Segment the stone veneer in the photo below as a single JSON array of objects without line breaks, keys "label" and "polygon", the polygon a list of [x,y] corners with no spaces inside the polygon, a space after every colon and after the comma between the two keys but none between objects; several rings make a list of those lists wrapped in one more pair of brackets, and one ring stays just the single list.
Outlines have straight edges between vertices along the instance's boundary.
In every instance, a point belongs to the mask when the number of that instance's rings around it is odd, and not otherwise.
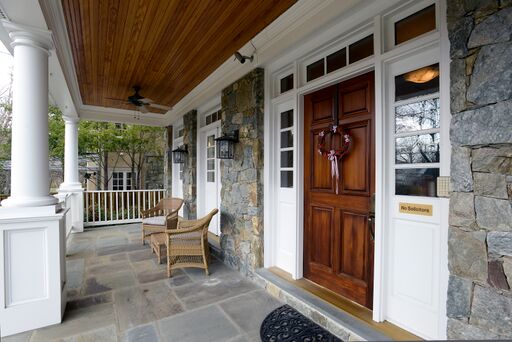
[{"label": "stone veneer", "polygon": [[189,219],[197,219],[197,194],[196,190],[197,174],[196,170],[197,166],[197,110],[192,110],[183,116],[184,129],[183,142],[187,147],[188,152],[184,168],[183,190],[184,208],[184,216]]},{"label": "stone veneer", "polygon": [[239,130],[239,142],[235,144],[235,156],[233,160],[221,160],[221,181],[222,185],[221,194],[221,258],[230,266],[237,269],[243,274],[252,275],[256,269],[263,266],[263,138],[264,116],[264,70],[257,68],[223,90],[221,99],[222,111],[222,133],[231,133],[235,130]]},{"label": "stone veneer", "polygon": [[172,157],[171,152],[173,148],[173,126],[166,126],[164,133],[164,137],[166,144],[166,150],[164,156],[164,188],[167,189],[167,196],[170,197],[172,196],[172,168]]},{"label": "stone veneer", "polygon": [[449,0],[447,13],[451,50],[451,108],[452,118],[450,135],[452,146],[451,177],[452,181],[452,193],[450,201],[449,258],[450,275],[447,306],[448,323],[447,336],[452,339],[487,339],[512,338],[512,110],[512,1],[470,0]]}]

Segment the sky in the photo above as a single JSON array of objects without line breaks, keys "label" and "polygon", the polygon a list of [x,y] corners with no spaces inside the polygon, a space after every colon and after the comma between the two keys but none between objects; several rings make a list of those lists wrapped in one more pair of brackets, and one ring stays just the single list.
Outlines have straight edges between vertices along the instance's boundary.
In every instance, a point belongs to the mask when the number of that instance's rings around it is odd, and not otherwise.
[{"label": "sky", "polygon": [[1,41],[0,42],[0,95],[1,97],[8,86],[10,81],[10,72],[12,67],[13,61],[12,57]]}]

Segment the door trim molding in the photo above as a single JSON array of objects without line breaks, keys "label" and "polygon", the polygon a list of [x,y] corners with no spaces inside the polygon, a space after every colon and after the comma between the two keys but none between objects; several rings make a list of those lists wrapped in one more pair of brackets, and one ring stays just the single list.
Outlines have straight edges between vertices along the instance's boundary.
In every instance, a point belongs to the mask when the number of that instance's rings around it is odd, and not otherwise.
[{"label": "door trim molding", "polygon": [[[196,179],[197,197],[196,201],[197,205],[197,212],[198,218],[204,210],[204,205],[205,187],[202,185],[206,183],[205,173],[204,175],[202,168],[206,166],[206,156],[203,152],[201,148],[203,141],[203,135],[206,131],[217,128],[220,132],[221,126],[221,119],[203,127],[198,128],[197,137],[198,138],[196,147],[197,165]],[[220,206],[221,200],[220,196],[222,185],[220,170],[220,160],[216,158],[216,181],[218,185],[217,194],[217,201]],[[219,237],[220,235],[220,222],[219,224]]]},{"label": "door trim molding", "polygon": [[[264,148],[264,225],[265,229],[264,252],[264,268],[274,267],[275,249],[275,194],[276,180],[272,175],[276,167],[275,154],[272,150],[276,137],[276,128],[272,127],[273,105],[286,99],[294,99],[296,108],[297,128],[296,163],[297,167],[295,180],[303,179],[304,159],[303,115],[304,109],[303,95],[369,71],[375,70],[375,189],[376,194],[375,211],[374,278],[372,319],[380,323],[386,319],[385,293],[386,276],[384,272],[385,259],[384,252],[386,212],[384,204],[386,179],[385,172],[388,165],[385,159],[385,142],[387,137],[385,123],[386,88],[384,86],[386,79],[384,65],[390,61],[399,59],[413,52],[440,46],[440,63],[441,75],[440,82],[441,106],[448,109],[444,113],[441,124],[444,136],[449,140],[449,132],[444,132],[444,129],[449,129],[449,43],[446,26],[446,0],[435,0],[439,10],[439,29],[434,32],[423,36],[385,51],[381,44],[382,30],[382,17],[377,13],[373,15],[374,39],[374,56],[366,59],[310,82],[301,88],[297,88],[300,71],[297,62],[304,54],[305,49],[310,40],[304,41],[298,47],[265,66],[265,95]],[[304,229],[303,219],[304,191],[302,182],[297,182],[297,209],[296,260],[294,272],[290,272],[293,279],[303,278],[303,263]],[[293,89],[277,97],[272,91],[273,76],[285,67],[293,71],[295,85]],[[450,155],[446,153],[441,162],[441,175],[450,176]],[[443,235],[441,243],[446,250],[442,250],[442,260],[447,261],[447,236]],[[449,221],[442,219],[440,227],[444,230]],[[440,313],[446,319],[446,307],[444,306]],[[441,290],[442,296],[446,297],[446,288]],[[440,199],[444,202],[448,203],[448,199]],[[445,271],[447,280],[447,266]]]}]

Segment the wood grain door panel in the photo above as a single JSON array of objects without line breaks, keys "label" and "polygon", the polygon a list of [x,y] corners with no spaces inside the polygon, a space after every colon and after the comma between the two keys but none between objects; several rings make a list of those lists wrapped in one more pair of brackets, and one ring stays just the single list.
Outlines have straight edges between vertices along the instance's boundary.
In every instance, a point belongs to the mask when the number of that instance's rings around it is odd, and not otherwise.
[{"label": "wood grain door panel", "polygon": [[340,259],[339,267],[337,273],[349,276],[367,282],[367,266],[366,254],[368,236],[367,235],[367,222],[368,216],[365,214],[344,211],[341,212],[340,229],[341,238]]},{"label": "wood grain door panel", "polygon": [[331,270],[333,265],[332,262],[332,257],[331,244],[324,245],[324,241],[332,241],[334,237],[333,234],[334,212],[334,208],[329,207],[311,206],[311,216],[310,226],[311,230],[310,234],[311,238],[311,262],[315,264],[316,267],[320,267],[326,270]]},{"label": "wood grain door panel", "polygon": [[[313,281],[370,308],[372,307],[373,270],[373,243],[370,239],[368,221],[370,206],[370,197],[375,188],[374,133],[374,112],[373,107],[374,77],[372,72],[304,96],[304,266],[304,276]],[[317,150],[319,132],[328,130],[335,122],[344,131],[351,135],[353,142],[350,152],[339,163],[339,192],[336,194],[336,178],[332,178],[330,162],[325,157],[320,155]],[[326,140],[326,147],[337,147],[339,136],[332,141],[328,134]]]},{"label": "wood grain door panel", "polygon": [[[312,153],[309,161],[309,165],[312,165],[311,176],[310,182],[311,186],[310,190],[313,191],[318,190],[334,192],[334,185],[332,181],[331,172],[331,166],[328,160],[324,157],[318,153]],[[311,132],[311,138],[314,146],[318,146],[318,142],[320,129]],[[330,143],[330,138],[328,135],[325,139],[327,145],[331,144]]]},{"label": "wood grain door panel", "polygon": [[368,195],[370,191],[369,187],[370,183],[370,169],[371,163],[370,148],[371,140],[370,136],[371,132],[369,121],[359,122],[346,126],[345,130],[352,138],[352,144],[350,152],[342,160],[342,171],[358,169],[358,172],[345,172],[341,178],[341,190],[346,193],[348,192],[357,193]]}]

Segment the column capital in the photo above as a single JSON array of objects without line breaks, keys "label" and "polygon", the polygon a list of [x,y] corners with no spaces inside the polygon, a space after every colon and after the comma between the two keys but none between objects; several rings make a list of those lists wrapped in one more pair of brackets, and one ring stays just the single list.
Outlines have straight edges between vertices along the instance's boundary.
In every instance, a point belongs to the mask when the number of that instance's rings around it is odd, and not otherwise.
[{"label": "column capital", "polygon": [[78,124],[79,120],[79,118],[77,117],[64,116],[62,117],[66,125],[67,124]]},{"label": "column capital", "polygon": [[41,50],[49,54],[51,49],[54,47],[51,31],[29,26],[25,25],[18,24],[13,22],[3,20],[1,23],[8,32],[10,37],[12,40],[11,45],[13,48],[20,45],[33,47]]}]

